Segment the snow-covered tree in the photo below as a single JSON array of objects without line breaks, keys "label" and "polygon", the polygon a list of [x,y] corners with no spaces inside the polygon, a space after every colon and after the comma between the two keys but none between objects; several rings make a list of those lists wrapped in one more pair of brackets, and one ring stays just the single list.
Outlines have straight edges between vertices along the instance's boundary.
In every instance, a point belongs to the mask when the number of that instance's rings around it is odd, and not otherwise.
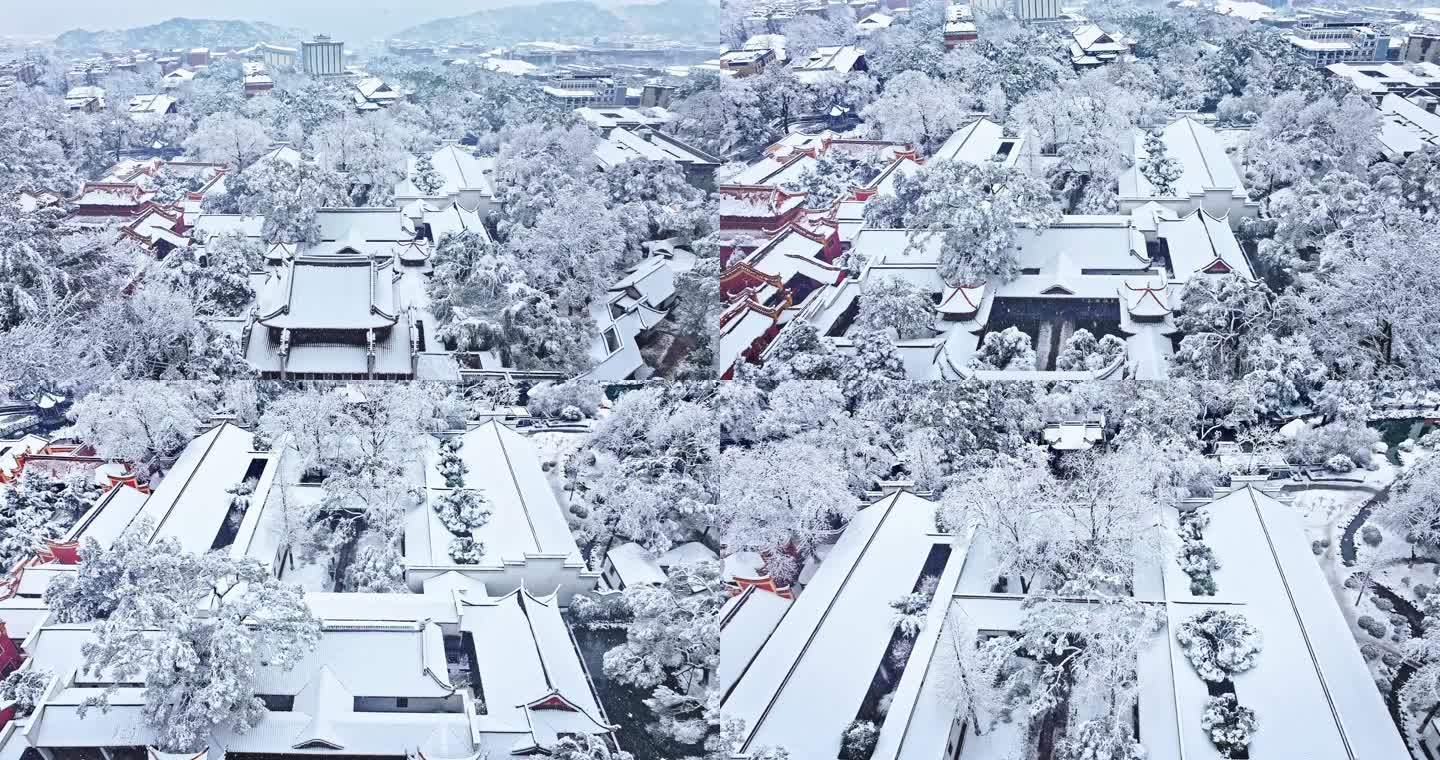
[{"label": "snow-covered tree", "polygon": [[430,153],[423,153],[416,159],[412,176],[412,182],[423,194],[432,195],[439,192],[444,186],[445,180],[435,167]]},{"label": "snow-covered tree", "polygon": [[1174,183],[1179,180],[1184,170],[1179,162],[1168,154],[1168,149],[1159,130],[1148,130],[1142,147],[1146,155],[1141,164],[1141,172],[1147,181],[1154,187],[1157,194],[1164,197],[1172,196],[1175,191]]},{"label": "snow-covered tree", "polygon": [[704,385],[677,384],[654,386],[625,394],[597,424],[588,444],[597,464],[584,475],[575,493],[583,505],[574,505],[571,510],[581,512],[577,534],[585,544],[604,545],[617,538],[632,540],[659,554],[674,544],[702,537],[716,521],[716,487],[712,470],[718,457],[720,430],[713,407],[720,404],[709,398]]},{"label": "snow-covered tree", "polygon": [[1123,339],[1111,334],[1107,334],[1097,341],[1093,334],[1083,328],[1078,328],[1066,341],[1060,353],[1056,358],[1055,365],[1056,370],[1098,370],[1109,366],[1117,359],[1126,355],[1126,345]]},{"label": "snow-covered tree", "polygon": [[340,174],[348,180],[350,200],[355,206],[382,206],[390,203],[395,185],[405,178],[407,159],[403,135],[388,114],[382,112],[363,116],[348,115],[341,119],[324,124],[310,134],[310,146],[320,166]]},{"label": "snow-covered tree", "polygon": [[144,381],[118,383],[81,398],[68,411],[73,424],[68,434],[95,447],[100,456],[127,461],[140,465],[149,463],[153,458],[167,456],[177,451],[194,437],[200,425],[195,400],[181,387],[166,383]]},{"label": "snow-covered tree", "polygon": [[882,332],[874,330],[859,330],[852,335],[853,352],[840,359],[839,379],[842,390],[851,406],[856,407],[873,402],[891,393],[899,382],[905,378],[905,369],[889,336]]},{"label": "snow-covered tree", "polygon": [[622,593],[623,605],[629,612],[625,641],[606,652],[602,663],[606,675],[618,683],[651,693],[644,701],[659,719],[645,728],[653,734],[684,745],[699,745],[714,732],[709,721],[717,696],[712,685],[700,687],[705,674],[714,672],[719,663],[718,611],[725,598],[719,578],[719,566],[712,561],[671,567],[665,584],[658,586],[644,585],[627,587]]},{"label": "snow-covered tree", "polygon": [[[94,640],[84,646],[84,671],[94,675],[105,673],[117,682],[144,681],[146,689],[142,714],[163,751],[192,752],[204,747],[216,725],[226,724],[243,733],[264,715],[264,706],[253,690],[260,667],[287,670],[302,658],[320,637],[320,625],[305,606],[301,588],[277,581],[270,569],[252,560],[238,560],[221,553],[185,554],[173,538],[147,541],[155,526],[147,520],[134,525],[108,549],[102,550],[93,539],[87,540],[81,552],[82,562],[73,578],[62,579],[47,588],[46,599],[58,620],[93,623]],[[86,707],[105,706],[112,690],[87,701]]]},{"label": "snow-covered tree", "polygon": [[1317,350],[1340,370],[1375,373],[1383,376],[1434,377],[1440,374],[1440,338],[1432,328],[1440,314],[1440,290],[1432,274],[1440,269],[1440,238],[1433,234],[1433,223],[1411,212],[1383,215],[1352,227],[1344,238],[1332,238],[1322,252],[1318,286],[1311,291],[1308,304]]},{"label": "snow-covered tree", "polygon": [[[596,417],[604,398],[604,387],[600,384],[590,381],[573,379],[562,383],[541,383],[530,389],[527,395],[527,410],[532,416],[568,419],[572,416],[576,419]],[[574,415],[566,412],[573,409]]]},{"label": "snow-covered tree", "polygon": [[840,744],[839,760],[869,760],[872,756],[879,738],[879,728],[871,721],[857,719],[849,724],[842,733]]},{"label": "snow-covered tree", "polygon": [[855,323],[862,329],[878,331],[894,330],[895,337],[902,339],[927,336],[932,331],[936,319],[935,308],[928,295],[903,278],[892,277],[881,281],[868,283],[862,296],[860,313]]},{"label": "snow-covered tree", "polygon": [[241,172],[269,149],[272,141],[262,125],[235,112],[223,111],[206,116],[200,120],[194,132],[185,142],[185,149],[202,161],[223,163]]},{"label": "snow-covered tree", "polygon": [[1234,675],[1252,669],[1261,647],[1261,634],[1242,614],[1223,610],[1210,610],[1188,618],[1176,629],[1176,638],[1197,673],[1205,680],[1215,682],[1229,681]]},{"label": "snow-covered tree", "polygon": [[1018,276],[1020,267],[1013,247],[1021,240],[1021,229],[1038,230],[1049,226],[1060,217],[1047,186],[1016,170],[993,164],[976,165],[960,161],[933,162],[911,175],[897,178],[895,196],[874,199],[866,210],[867,222],[875,226],[902,226],[914,231],[908,247],[919,249],[938,237],[939,276],[950,285],[973,285],[995,276],[1007,281]]},{"label": "snow-covered tree", "polygon": [[1400,475],[1391,487],[1388,499],[1377,510],[1376,518],[1402,532],[1408,540],[1425,547],[1434,548],[1440,547],[1440,458],[1430,456],[1414,464]]},{"label": "snow-covered tree", "polygon": [[1000,457],[988,466],[960,471],[947,489],[938,517],[941,527],[961,537],[973,528],[977,540],[985,542],[993,559],[990,571],[998,582],[1008,585],[1009,575],[1019,578],[1019,591],[1026,592],[1033,578],[1048,568],[1048,552],[1054,524],[1050,517],[1053,495],[1045,450],[1031,445],[1020,451],[1016,457]]},{"label": "snow-covered tree", "polygon": [[1230,758],[1245,752],[1257,727],[1256,715],[1253,709],[1238,704],[1236,696],[1232,691],[1208,698],[1201,719],[1201,725],[1223,757]]},{"label": "snow-covered tree", "polygon": [[603,737],[586,734],[576,734],[563,736],[545,749],[546,754],[554,760],[635,760],[631,753],[616,749],[610,741]]},{"label": "snow-covered tree", "polygon": [[720,501],[728,506],[721,516],[721,538],[727,552],[754,551],[765,557],[771,574],[784,582],[793,578],[812,549],[836,534],[860,505],[847,486],[848,475],[834,453],[797,440],[786,440],[724,452],[718,472]]},{"label": "snow-covered tree", "polygon": [[1216,277],[1194,276],[1186,283],[1176,315],[1176,325],[1184,335],[1175,360],[1181,374],[1198,379],[1226,379],[1242,374],[1242,349],[1251,337],[1268,330],[1273,317],[1270,292],[1263,284],[1234,274]]},{"label": "snow-covered tree", "polygon": [[1123,721],[1100,719],[1096,720],[1085,720],[1070,728],[1065,735],[1055,742],[1054,760],[1145,760],[1147,752],[1135,736],[1135,731]]},{"label": "snow-covered tree", "polygon": [[255,297],[250,281],[250,274],[263,265],[263,249],[256,241],[238,234],[212,236],[198,252],[188,249],[174,251],[161,262],[159,275],[176,289],[191,298],[197,314],[227,316],[235,316]]},{"label": "snow-covered tree", "polygon": [[0,681],[0,700],[13,701],[17,717],[28,717],[39,703],[54,676],[53,670],[36,665],[16,670]]},{"label": "snow-covered tree", "polygon": [[1016,327],[1012,326],[997,332],[987,332],[971,359],[971,366],[978,369],[999,370],[1035,370],[1036,356],[1030,336]]},{"label": "snow-covered tree", "polygon": [[877,97],[861,111],[862,118],[876,137],[886,140],[911,144],[926,150],[932,150],[973,117],[971,109],[966,109],[962,93],[947,81],[933,78],[920,71],[908,70],[887,81]]}]

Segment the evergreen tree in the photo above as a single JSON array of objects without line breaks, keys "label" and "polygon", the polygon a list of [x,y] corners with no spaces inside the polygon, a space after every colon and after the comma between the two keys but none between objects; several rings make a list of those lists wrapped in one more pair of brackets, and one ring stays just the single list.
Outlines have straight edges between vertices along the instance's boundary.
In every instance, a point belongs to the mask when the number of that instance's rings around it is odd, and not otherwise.
[{"label": "evergreen tree", "polygon": [[1177,159],[1168,156],[1166,145],[1158,129],[1147,132],[1144,143],[1146,157],[1142,163],[1141,172],[1154,188],[1158,196],[1167,197],[1175,192],[1174,183],[1182,176],[1183,170]]},{"label": "evergreen tree", "polygon": [[437,170],[429,154],[422,154],[416,161],[412,180],[417,189],[427,196],[434,195],[440,191],[445,185],[445,178]]}]

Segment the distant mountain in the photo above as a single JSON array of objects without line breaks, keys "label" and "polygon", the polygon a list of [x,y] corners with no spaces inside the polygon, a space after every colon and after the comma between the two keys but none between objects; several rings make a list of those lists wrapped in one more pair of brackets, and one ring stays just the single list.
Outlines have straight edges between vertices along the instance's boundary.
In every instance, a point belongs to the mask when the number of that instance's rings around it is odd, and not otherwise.
[{"label": "distant mountain", "polygon": [[57,47],[70,51],[121,50],[135,48],[171,49],[185,47],[247,47],[258,42],[293,43],[307,37],[303,32],[266,23],[230,20],[174,18],[154,25],[120,30],[92,31],[77,29],[63,33],[56,38]]},{"label": "distant mountain", "polygon": [[663,0],[653,4],[638,4],[625,6],[617,11],[632,29],[640,33],[660,35],[677,39],[691,39],[710,40],[719,38],[721,18],[719,5],[709,0]]},{"label": "distant mountain", "polygon": [[718,35],[719,9],[711,0],[665,0],[651,5],[626,5],[611,12],[588,0],[564,0],[535,5],[506,7],[481,11],[463,16],[439,19],[406,29],[395,34],[400,39],[445,43],[474,41],[484,44],[505,45],[529,41],[589,42],[596,37],[613,37],[623,33],[660,35],[677,39],[707,39]]}]

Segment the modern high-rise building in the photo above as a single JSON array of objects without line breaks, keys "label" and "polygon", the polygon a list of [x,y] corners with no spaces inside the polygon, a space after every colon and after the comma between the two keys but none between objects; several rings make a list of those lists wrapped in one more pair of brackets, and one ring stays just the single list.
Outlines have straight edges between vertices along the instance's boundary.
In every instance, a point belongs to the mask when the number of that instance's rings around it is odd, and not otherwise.
[{"label": "modern high-rise building", "polygon": [[337,76],[344,73],[344,42],[334,41],[325,35],[317,35],[314,40],[302,42],[302,56],[304,72],[313,76]]}]

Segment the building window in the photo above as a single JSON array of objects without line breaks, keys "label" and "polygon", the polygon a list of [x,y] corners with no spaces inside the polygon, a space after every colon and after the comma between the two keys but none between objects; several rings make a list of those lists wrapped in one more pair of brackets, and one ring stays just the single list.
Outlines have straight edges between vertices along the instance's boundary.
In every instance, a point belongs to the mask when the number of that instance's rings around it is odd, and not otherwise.
[{"label": "building window", "polygon": [[618,333],[614,327],[606,329],[603,334],[606,347],[609,353],[616,353],[620,348],[620,341]]}]

